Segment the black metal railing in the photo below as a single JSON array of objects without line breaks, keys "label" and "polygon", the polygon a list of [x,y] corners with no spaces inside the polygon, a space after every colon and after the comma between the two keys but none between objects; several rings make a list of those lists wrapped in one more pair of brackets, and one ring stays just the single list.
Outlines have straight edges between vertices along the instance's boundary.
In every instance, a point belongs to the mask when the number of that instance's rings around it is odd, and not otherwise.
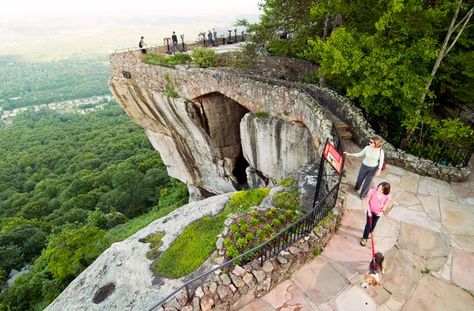
[{"label": "black metal railing", "polygon": [[326,215],[335,205],[337,199],[340,181],[322,198],[316,203],[314,208],[298,220],[290,225],[262,244],[216,267],[209,271],[190,280],[175,290],[151,308],[148,311],[152,311],[166,303],[169,299],[173,297],[184,289],[189,298],[189,289],[198,281],[204,281],[217,270],[222,270],[251,256],[253,259],[257,253],[261,264],[265,261],[275,256],[281,251],[287,248],[300,239],[308,235],[311,231]]},{"label": "black metal railing", "polygon": [[463,167],[467,166],[474,151],[474,144],[472,143],[464,146],[445,144],[435,144],[431,143],[425,144],[412,144],[408,143],[407,151],[417,156],[432,160],[433,162],[445,165],[450,165]]}]

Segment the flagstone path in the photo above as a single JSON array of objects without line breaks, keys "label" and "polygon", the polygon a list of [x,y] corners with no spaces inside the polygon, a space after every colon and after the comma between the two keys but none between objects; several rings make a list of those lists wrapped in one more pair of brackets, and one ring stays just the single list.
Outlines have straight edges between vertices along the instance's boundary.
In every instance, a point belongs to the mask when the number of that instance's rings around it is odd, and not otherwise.
[{"label": "flagstone path", "polygon": [[[345,168],[346,174],[340,194],[346,197],[345,212],[337,232],[322,253],[268,293],[245,306],[241,311],[338,310],[345,311],[376,310],[385,311],[408,310],[455,310],[466,311],[474,308],[474,172],[467,181],[450,183],[419,175],[391,165],[375,181],[375,185],[384,180],[392,184],[392,198],[394,205],[388,216],[382,217],[374,230],[375,250],[385,254],[385,274],[379,286],[363,288],[361,284],[362,275],[366,273],[371,256],[370,242],[365,248],[359,245],[365,220],[361,201],[352,189],[361,159],[348,157]],[[345,148],[351,152],[361,150],[350,141]],[[470,164],[474,166],[474,157]]]}]

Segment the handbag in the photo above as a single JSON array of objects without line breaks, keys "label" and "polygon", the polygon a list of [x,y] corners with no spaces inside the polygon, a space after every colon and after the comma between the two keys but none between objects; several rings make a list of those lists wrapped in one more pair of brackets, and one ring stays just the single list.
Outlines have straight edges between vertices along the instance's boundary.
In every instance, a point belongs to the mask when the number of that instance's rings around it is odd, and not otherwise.
[{"label": "handbag", "polygon": [[[381,170],[384,171],[385,171],[387,167],[387,163],[385,159],[385,156],[384,159]],[[381,148],[379,155],[378,162],[378,166],[380,162],[381,152],[382,154],[382,149]]]}]

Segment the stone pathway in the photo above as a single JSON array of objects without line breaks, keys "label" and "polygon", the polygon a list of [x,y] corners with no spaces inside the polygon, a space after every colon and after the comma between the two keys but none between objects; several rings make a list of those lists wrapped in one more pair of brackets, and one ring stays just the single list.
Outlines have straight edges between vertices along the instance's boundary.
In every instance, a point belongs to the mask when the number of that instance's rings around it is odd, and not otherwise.
[{"label": "stone pathway", "polygon": [[[346,196],[345,212],[339,229],[322,253],[268,293],[244,307],[241,311],[300,310],[341,310],[345,311],[374,310],[388,311],[403,310],[474,310],[474,173],[463,183],[450,183],[419,175],[391,165],[375,181],[375,185],[384,180],[392,184],[393,207],[388,216],[381,218],[374,232],[376,250],[385,253],[385,274],[379,286],[372,288],[360,287],[362,276],[366,273],[371,256],[370,243],[364,248],[359,243],[365,221],[361,201],[352,189],[361,159],[348,157],[345,168],[346,173],[340,195]],[[346,143],[346,148],[351,152],[360,150],[354,143]]]}]

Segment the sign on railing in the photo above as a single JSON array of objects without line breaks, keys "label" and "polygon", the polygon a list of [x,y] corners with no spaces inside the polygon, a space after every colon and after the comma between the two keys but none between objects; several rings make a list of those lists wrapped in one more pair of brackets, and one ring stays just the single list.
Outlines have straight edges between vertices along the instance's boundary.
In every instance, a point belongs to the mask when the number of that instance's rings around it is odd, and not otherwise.
[{"label": "sign on railing", "polygon": [[329,141],[326,141],[326,145],[324,149],[323,156],[336,171],[340,176],[342,174],[343,162],[343,158],[341,155]]}]

